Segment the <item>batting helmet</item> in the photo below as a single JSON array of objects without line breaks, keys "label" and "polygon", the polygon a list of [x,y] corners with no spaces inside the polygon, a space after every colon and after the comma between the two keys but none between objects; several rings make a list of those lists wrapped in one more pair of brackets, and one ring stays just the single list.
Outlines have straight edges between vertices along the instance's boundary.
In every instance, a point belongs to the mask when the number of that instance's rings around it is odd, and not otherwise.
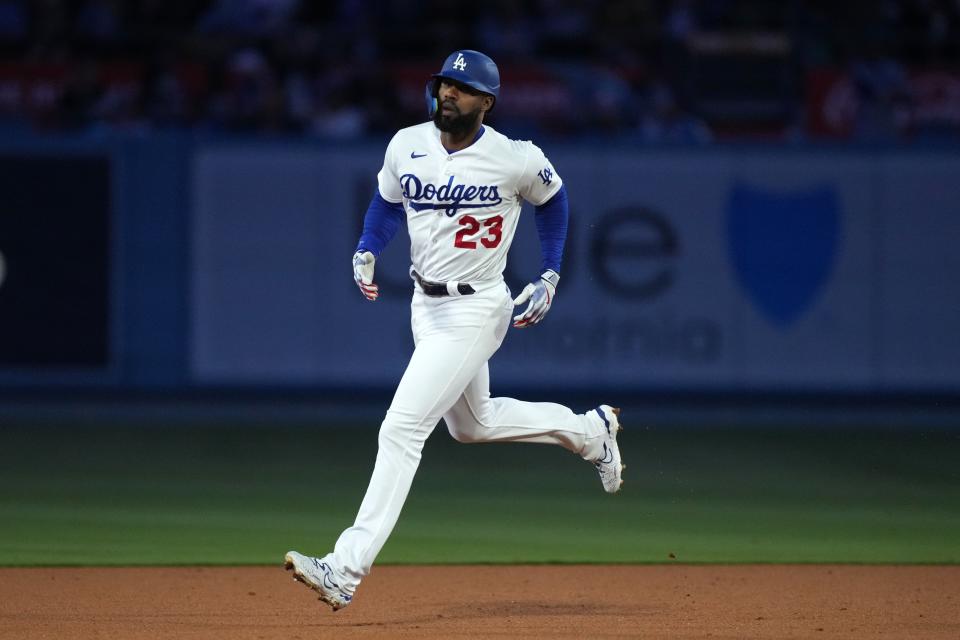
[{"label": "batting helmet", "polygon": [[426,96],[428,115],[431,119],[439,107],[438,102],[439,83],[444,79],[452,80],[468,86],[482,93],[493,96],[495,101],[499,94],[500,82],[499,70],[493,60],[484,54],[474,50],[460,50],[449,55],[446,59],[440,72],[432,75],[426,86]]}]

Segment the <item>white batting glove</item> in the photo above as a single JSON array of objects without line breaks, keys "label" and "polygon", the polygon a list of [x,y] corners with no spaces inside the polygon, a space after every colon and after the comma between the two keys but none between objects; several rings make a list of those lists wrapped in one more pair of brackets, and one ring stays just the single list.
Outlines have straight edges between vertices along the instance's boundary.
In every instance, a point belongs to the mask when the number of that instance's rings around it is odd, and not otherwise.
[{"label": "white batting glove", "polygon": [[353,266],[354,280],[364,296],[369,300],[373,301],[377,300],[379,293],[379,287],[373,281],[375,262],[376,259],[372,252],[367,251],[363,252],[358,252],[353,255]]},{"label": "white batting glove", "polygon": [[542,320],[551,307],[560,275],[551,270],[547,270],[540,277],[538,281],[528,284],[517,298],[513,301],[514,307],[530,300],[524,312],[514,317],[513,327],[523,328],[537,324]]}]

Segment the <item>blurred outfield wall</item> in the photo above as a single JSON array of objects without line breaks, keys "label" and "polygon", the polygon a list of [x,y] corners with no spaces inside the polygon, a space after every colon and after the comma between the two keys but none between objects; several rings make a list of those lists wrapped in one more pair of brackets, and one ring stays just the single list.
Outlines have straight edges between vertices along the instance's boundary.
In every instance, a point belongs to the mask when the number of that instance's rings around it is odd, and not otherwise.
[{"label": "blurred outfield wall", "polygon": [[[915,393],[960,394],[960,262],[954,242],[960,235],[960,158],[935,150],[635,149],[544,144],[545,149],[568,187],[573,214],[559,296],[545,323],[529,331],[513,331],[491,365],[497,389],[526,386],[633,390]],[[104,156],[111,190],[104,289],[109,301],[106,357],[87,363],[23,362],[23,344],[51,339],[49,326],[24,321],[21,310],[47,296],[44,282],[31,280],[27,301],[11,298],[13,278],[29,278],[8,257],[6,282],[0,285],[0,326],[6,336],[20,313],[17,339],[0,342],[0,382],[8,389],[65,385],[117,388],[393,388],[411,351],[407,238],[402,230],[377,265],[382,297],[375,305],[364,301],[353,285],[349,263],[386,142],[340,149],[299,143],[209,142],[162,138],[97,145],[7,149],[6,157]],[[508,282],[516,291],[538,272],[539,250],[531,209],[525,209],[511,254]],[[0,253],[35,242],[31,255],[44,254],[43,234],[1,223]],[[77,208],[48,203],[44,212],[31,211],[28,193],[19,208],[2,215],[45,217],[52,232]],[[81,299],[56,312],[64,326],[71,326],[70,313],[90,319]]]}]

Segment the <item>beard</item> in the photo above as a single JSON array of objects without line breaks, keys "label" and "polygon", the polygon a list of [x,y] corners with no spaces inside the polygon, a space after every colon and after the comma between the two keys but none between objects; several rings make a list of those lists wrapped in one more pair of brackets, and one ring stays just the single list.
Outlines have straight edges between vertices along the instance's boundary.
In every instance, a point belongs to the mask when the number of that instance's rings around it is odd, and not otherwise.
[{"label": "beard", "polygon": [[443,115],[442,104],[433,117],[433,121],[439,130],[449,133],[456,137],[470,132],[476,125],[482,112],[479,108],[472,112],[466,113],[461,113],[457,110],[453,115]]}]

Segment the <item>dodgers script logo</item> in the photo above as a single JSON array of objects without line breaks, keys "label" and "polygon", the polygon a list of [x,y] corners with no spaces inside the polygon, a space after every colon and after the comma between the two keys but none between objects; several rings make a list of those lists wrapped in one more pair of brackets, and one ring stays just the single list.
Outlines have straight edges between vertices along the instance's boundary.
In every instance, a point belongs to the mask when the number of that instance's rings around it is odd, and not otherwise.
[{"label": "dodgers script logo", "polygon": [[400,177],[400,181],[403,191],[403,197],[410,201],[410,206],[416,211],[431,209],[444,211],[447,216],[453,217],[459,209],[473,209],[493,206],[501,203],[502,199],[498,192],[498,186],[483,186],[455,184],[455,177],[451,175],[447,183],[438,187],[431,183],[424,184],[416,175],[407,173]]}]

